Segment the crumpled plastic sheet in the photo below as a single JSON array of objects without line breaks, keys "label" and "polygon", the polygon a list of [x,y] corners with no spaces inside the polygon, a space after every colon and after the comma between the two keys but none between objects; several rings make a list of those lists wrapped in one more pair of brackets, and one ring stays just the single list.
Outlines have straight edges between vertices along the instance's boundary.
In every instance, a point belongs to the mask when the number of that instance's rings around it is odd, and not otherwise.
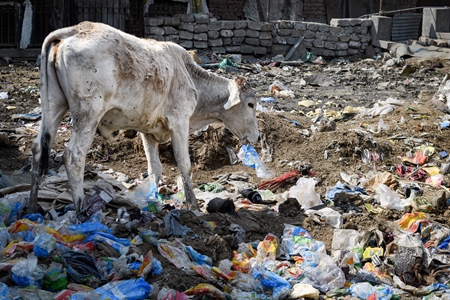
[{"label": "crumpled plastic sheet", "polygon": [[181,211],[179,210],[172,210],[163,218],[163,223],[165,227],[165,236],[184,236],[189,233],[193,232],[192,229],[188,228],[187,226],[181,225],[178,221],[181,217]]}]

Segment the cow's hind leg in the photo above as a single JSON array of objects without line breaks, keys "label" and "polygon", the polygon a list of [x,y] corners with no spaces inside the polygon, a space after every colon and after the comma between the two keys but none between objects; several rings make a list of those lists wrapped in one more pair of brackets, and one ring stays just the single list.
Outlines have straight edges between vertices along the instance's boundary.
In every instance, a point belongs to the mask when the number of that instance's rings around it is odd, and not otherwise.
[{"label": "cow's hind leg", "polygon": [[148,174],[154,174],[157,185],[162,176],[162,167],[159,156],[158,142],[149,134],[140,133],[148,165]]},{"label": "cow's hind leg", "polygon": [[26,213],[33,213],[37,212],[37,204],[39,187],[42,176],[47,172],[49,165],[49,155],[56,136],[57,130],[68,108],[65,97],[60,89],[50,89],[50,95],[48,99],[43,99],[42,104],[42,119],[40,128],[37,136],[31,147],[32,155],[32,165],[31,188],[30,197],[26,206]]},{"label": "cow's hind leg", "polygon": [[67,174],[72,193],[75,209],[78,216],[81,211],[81,205],[84,198],[84,193],[83,186],[86,155],[93,141],[98,123],[101,118],[100,114],[95,112],[90,106],[91,110],[85,111],[84,109],[74,114],[72,135],[64,154],[64,160]]},{"label": "cow's hind leg", "polygon": [[186,198],[187,205],[189,209],[194,210],[199,210],[197,199],[193,191],[193,187],[191,177],[191,163],[189,155],[189,145],[188,141],[189,133],[189,124],[179,124],[174,127],[171,126],[171,136],[173,147],[174,155],[184,183],[184,190]]}]

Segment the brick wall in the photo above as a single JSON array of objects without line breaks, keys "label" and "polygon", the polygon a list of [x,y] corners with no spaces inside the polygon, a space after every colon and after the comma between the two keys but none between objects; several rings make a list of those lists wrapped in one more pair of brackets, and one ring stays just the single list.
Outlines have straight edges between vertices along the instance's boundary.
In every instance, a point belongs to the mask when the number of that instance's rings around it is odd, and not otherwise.
[{"label": "brick wall", "polygon": [[303,16],[305,20],[305,21],[322,22],[326,22],[327,18],[325,2],[325,0],[304,0],[303,9]]},{"label": "brick wall", "polygon": [[187,3],[175,2],[170,1],[169,3],[156,3],[152,5],[149,6],[149,10],[147,16],[152,17],[159,16],[163,16],[170,17],[179,14],[185,14],[187,11]]},{"label": "brick wall", "polygon": [[243,7],[245,0],[208,0],[207,3],[210,14],[211,12],[218,20],[243,20],[244,18]]}]

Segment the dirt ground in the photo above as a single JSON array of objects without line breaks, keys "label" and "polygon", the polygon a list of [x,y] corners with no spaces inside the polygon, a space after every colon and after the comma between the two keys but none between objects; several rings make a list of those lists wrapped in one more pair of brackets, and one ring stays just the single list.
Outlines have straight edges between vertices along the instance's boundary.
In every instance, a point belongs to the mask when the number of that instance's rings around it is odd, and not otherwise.
[{"label": "dirt ground", "polygon": [[[440,129],[439,124],[445,115],[430,102],[450,66],[450,62],[437,59],[429,60],[410,58],[395,60],[381,57],[377,60],[360,58],[330,61],[320,64],[308,63],[297,66],[285,66],[261,60],[258,68],[248,63],[230,72],[212,70],[230,78],[237,72],[249,78],[259,98],[273,97],[275,102],[260,102],[264,111],[257,112],[262,143],[254,145],[261,155],[263,148],[270,151],[272,159],[264,163],[275,177],[290,171],[303,162],[311,164],[317,181],[316,190],[324,201],[326,192],[342,180],[340,173],[355,174],[361,178],[369,178],[377,172],[386,171],[396,175],[395,169],[405,155],[415,147],[425,144],[434,146],[436,151],[429,162],[438,166],[447,161],[439,156],[439,151],[450,151],[450,142],[447,129]],[[318,222],[305,215],[301,209],[265,205],[264,209],[241,209],[233,216],[225,214],[206,214],[200,217],[187,211],[182,214],[181,223],[191,228],[196,235],[182,238],[183,243],[212,258],[214,264],[225,258],[231,259],[233,235],[229,228],[230,224],[237,223],[246,229],[245,243],[262,240],[269,232],[281,238],[285,224],[298,225],[307,230],[315,240],[323,241],[330,254],[334,227]],[[0,92],[8,92],[8,99],[0,100],[0,173],[7,175],[29,168],[31,144],[37,133],[39,121],[20,118],[18,114],[39,113],[39,69],[34,62],[16,61],[0,66]],[[231,165],[226,146],[238,153],[241,146],[235,137],[221,125],[211,126],[199,136],[190,135],[190,152],[193,168],[193,181],[195,185],[213,182],[219,175],[242,172],[249,176],[248,182],[255,187],[266,179],[256,177],[255,170],[239,162]],[[139,137],[127,137],[124,132],[118,132],[108,150],[109,157],[105,157],[100,136],[96,136],[87,160],[87,167],[99,170],[111,170],[125,174],[131,182],[146,173],[146,161]],[[363,231],[377,226],[382,232],[389,232],[388,223],[400,219],[405,212],[385,209],[379,214],[368,213],[363,202],[357,200],[355,206],[360,207],[357,212],[343,212],[343,228]],[[131,250],[143,255],[150,249],[163,264],[164,272],[148,281],[153,283],[183,291],[201,282],[207,282],[223,289],[219,284],[197,276],[186,276],[160,255],[155,247],[146,243]],[[369,108],[392,97],[404,103],[385,116],[365,116],[355,113],[342,113],[346,107]],[[165,184],[174,185],[178,174],[170,143],[160,146],[161,159]],[[61,155],[70,136],[70,115],[66,115],[53,148],[51,167],[57,169],[61,164]],[[320,107],[325,119],[336,121],[336,130],[319,132],[316,121]],[[296,95],[290,98],[271,94],[269,86],[278,80]],[[439,213],[430,213],[430,219],[450,226],[449,210]],[[379,155],[380,160],[367,162],[361,159],[365,149]],[[311,77],[320,74],[332,80],[332,84],[311,83]],[[288,183],[276,192],[279,196],[295,183]],[[217,226],[213,229],[204,226],[203,221],[214,221]],[[389,128],[378,132],[380,118]],[[116,236],[129,236],[130,232],[117,231]],[[449,180],[449,176],[444,176],[444,186]],[[423,184],[424,189],[437,189]],[[299,106],[300,101],[311,106]],[[361,134],[361,129],[369,134]]]}]

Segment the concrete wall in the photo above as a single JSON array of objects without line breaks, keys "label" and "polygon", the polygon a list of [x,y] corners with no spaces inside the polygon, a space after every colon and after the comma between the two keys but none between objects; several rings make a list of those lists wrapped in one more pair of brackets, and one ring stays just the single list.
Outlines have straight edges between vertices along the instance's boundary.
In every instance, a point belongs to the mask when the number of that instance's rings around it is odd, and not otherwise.
[{"label": "concrete wall", "polygon": [[372,24],[371,19],[333,19],[329,25],[320,23],[297,21],[281,21],[266,23],[247,22],[243,20],[229,21],[219,20],[206,14],[184,14],[171,17],[146,17],[144,21],[145,25],[145,37],[163,41],[172,41],[179,44],[187,49],[209,49],[219,54],[237,53],[242,54],[262,55],[287,53],[302,35],[303,37],[302,46],[316,55],[321,55],[327,57],[359,55],[364,53],[371,40],[370,28]]}]

